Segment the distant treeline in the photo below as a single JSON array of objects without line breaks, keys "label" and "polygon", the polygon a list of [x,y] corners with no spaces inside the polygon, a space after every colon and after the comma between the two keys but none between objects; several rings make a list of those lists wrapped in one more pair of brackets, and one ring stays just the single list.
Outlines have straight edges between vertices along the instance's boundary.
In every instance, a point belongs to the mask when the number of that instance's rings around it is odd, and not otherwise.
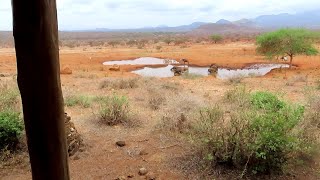
[{"label": "distant treeline", "polygon": [[[177,45],[197,43],[210,43],[211,39],[210,36],[202,35],[191,35],[187,33],[183,32],[176,33],[162,32],[73,32],[59,32],[59,45],[63,47],[70,47],[70,48],[82,46],[113,46],[111,47],[120,46],[135,46],[142,47],[148,44],[152,44],[163,43],[169,45]],[[223,42],[250,41],[254,41],[258,34],[230,34],[228,35],[222,35],[223,39],[222,43]],[[0,31],[0,47],[13,47],[14,45],[13,35],[11,31]]]}]

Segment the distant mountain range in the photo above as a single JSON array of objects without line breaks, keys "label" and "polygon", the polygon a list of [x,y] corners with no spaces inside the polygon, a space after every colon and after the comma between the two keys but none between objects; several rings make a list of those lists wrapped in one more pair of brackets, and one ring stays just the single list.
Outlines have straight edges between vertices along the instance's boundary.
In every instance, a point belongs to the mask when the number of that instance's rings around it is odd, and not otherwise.
[{"label": "distant mountain range", "polygon": [[189,25],[185,25],[173,27],[169,27],[165,25],[161,25],[157,27],[149,27],[134,29],[114,29],[100,28],[93,30],[89,30],[87,31],[104,32],[181,32],[204,33],[217,33],[221,34],[232,33],[249,33],[258,32],[280,28],[291,27],[301,27],[313,29],[320,29],[320,10],[318,11],[312,11],[301,13],[293,14],[289,14],[285,13],[276,15],[263,15],[253,19],[242,19],[235,21],[231,21],[224,19],[219,20],[215,23],[195,22]]},{"label": "distant mountain range", "polygon": [[302,13],[294,14],[289,14],[285,13],[276,15],[266,15],[260,16],[254,19],[253,22],[258,26],[266,28],[270,28],[289,27],[297,27],[316,28],[320,28],[320,10],[318,11],[311,11]]},{"label": "distant mountain range", "polygon": [[202,25],[208,24],[207,23],[201,22],[195,22],[189,25],[185,25],[173,27],[169,27],[165,25],[161,25],[157,27],[148,27],[133,29],[114,29],[98,28],[94,30],[87,30],[89,31],[108,32],[186,32],[191,31],[198,28]]}]

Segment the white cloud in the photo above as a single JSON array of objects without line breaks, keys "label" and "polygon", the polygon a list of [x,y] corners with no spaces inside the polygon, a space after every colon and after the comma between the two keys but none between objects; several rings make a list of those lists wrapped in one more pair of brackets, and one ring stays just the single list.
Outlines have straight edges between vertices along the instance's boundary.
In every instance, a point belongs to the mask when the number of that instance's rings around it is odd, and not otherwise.
[{"label": "white cloud", "polygon": [[[265,14],[292,13],[309,10],[320,7],[320,0],[229,0],[152,0],[154,1],[146,0],[57,0],[59,24],[60,29],[64,30],[77,29],[112,28],[126,28],[150,26],[156,26],[160,24],[174,25],[189,24],[195,21],[213,22],[222,18],[226,19],[235,20],[242,18],[251,18]],[[0,0],[0,30],[6,30],[11,29],[12,25],[11,8],[10,0]]]}]

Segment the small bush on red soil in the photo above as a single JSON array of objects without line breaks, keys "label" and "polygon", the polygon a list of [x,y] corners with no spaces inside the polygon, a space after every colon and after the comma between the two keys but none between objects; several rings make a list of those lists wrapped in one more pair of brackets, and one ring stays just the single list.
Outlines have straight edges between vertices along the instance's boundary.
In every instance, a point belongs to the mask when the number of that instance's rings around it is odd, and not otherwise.
[{"label": "small bush on red soil", "polygon": [[103,123],[107,125],[112,126],[120,124],[127,124],[129,121],[129,115],[130,111],[129,108],[129,103],[127,97],[123,96],[113,95],[109,97],[100,98],[99,103],[99,118]]},{"label": "small bush on red soil", "polygon": [[184,73],[183,73],[181,77],[185,79],[192,79],[190,80],[198,79],[203,77],[205,76],[193,73],[186,72]]},{"label": "small bush on red soil", "polygon": [[137,44],[137,41],[133,40],[130,40],[126,42],[126,46],[127,45],[131,47]]},{"label": "small bush on red soil", "polygon": [[71,96],[67,96],[64,101],[66,106],[71,107],[76,106],[76,105],[80,106],[84,108],[88,108],[90,107],[92,102],[92,98],[88,96],[82,95],[69,95]]},{"label": "small bush on red soil", "polygon": [[215,34],[210,36],[211,41],[215,43],[215,44],[223,41],[223,37],[220,35]]},{"label": "small bush on red soil", "polygon": [[139,87],[139,78],[134,78],[122,79],[116,78],[114,79],[107,79],[100,83],[100,89],[106,88],[119,89],[131,89]]},{"label": "small bush on red soil", "polygon": [[234,76],[228,79],[228,82],[231,84],[240,84],[244,79],[244,77],[240,75],[241,76]]},{"label": "small bush on red soil", "polygon": [[163,42],[167,44],[168,45],[169,45],[174,41],[172,39],[168,38],[164,39],[163,38]]},{"label": "small bush on red soil", "polygon": [[152,110],[156,110],[160,109],[161,105],[163,105],[165,103],[166,99],[164,95],[160,92],[154,89],[150,89],[149,92],[149,97],[148,102],[149,106]]},{"label": "small bush on red soil", "polygon": [[109,45],[113,47],[115,47],[121,44],[121,42],[119,41],[109,41],[108,44]]},{"label": "small bush on red soil", "polygon": [[156,46],[157,51],[158,50],[161,50],[162,48],[162,46]]}]

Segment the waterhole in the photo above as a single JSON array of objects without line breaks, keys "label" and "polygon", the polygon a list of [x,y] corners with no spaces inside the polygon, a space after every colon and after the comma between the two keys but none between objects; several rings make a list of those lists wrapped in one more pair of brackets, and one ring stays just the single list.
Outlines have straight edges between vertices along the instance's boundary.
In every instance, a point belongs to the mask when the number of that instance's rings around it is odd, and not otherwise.
[{"label": "waterhole", "polygon": [[125,60],[113,61],[109,61],[102,63],[105,65],[155,65],[172,64],[179,64],[179,62],[175,60],[169,59],[163,59],[151,57],[143,57],[132,60]]},{"label": "waterhole", "polygon": [[[177,61],[172,59],[163,59],[151,57],[143,57],[132,60],[109,61],[102,63],[105,65],[144,65],[148,66],[153,65],[168,65],[164,67],[145,67],[142,69],[132,71],[132,72],[141,76],[150,77],[162,77],[160,78],[169,77],[173,77],[174,73],[170,69],[175,65],[181,64]],[[240,69],[218,68],[218,71],[216,77],[220,79],[229,79],[235,77],[254,77],[263,76],[270,72],[271,70],[281,68],[287,68],[290,66],[287,64],[254,64],[247,67]],[[209,67],[200,67],[190,66],[188,72],[192,74],[207,76],[209,75],[208,71]]]},{"label": "waterhole", "polygon": [[[219,68],[217,74],[217,78],[222,79],[229,79],[235,77],[254,77],[263,76],[270,72],[271,70],[279,68],[287,68],[290,66],[286,64],[255,64],[242,69],[235,69]],[[171,65],[167,65],[169,66],[157,68],[145,67],[142,69],[137,70],[133,71],[132,72],[141,76],[152,77],[173,77],[174,73],[170,70],[173,66]],[[189,67],[189,73],[205,76],[209,75],[208,71],[209,67]]]}]

